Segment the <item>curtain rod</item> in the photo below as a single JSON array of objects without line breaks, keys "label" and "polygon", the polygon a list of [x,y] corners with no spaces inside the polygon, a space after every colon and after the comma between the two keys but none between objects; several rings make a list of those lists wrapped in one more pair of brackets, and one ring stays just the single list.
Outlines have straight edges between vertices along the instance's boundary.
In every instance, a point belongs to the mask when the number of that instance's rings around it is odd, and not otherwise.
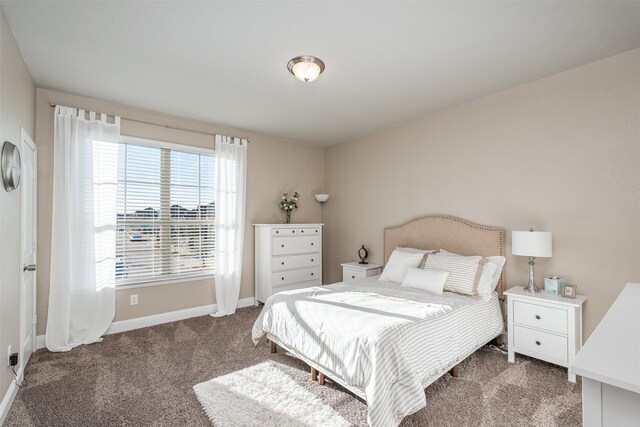
[{"label": "curtain rod", "polygon": [[[155,123],[141,120],[124,117],[121,116],[121,119],[133,122],[155,126],[163,127],[165,128],[182,131],[194,133],[211,136],[217,135],[209,132],[201,131],[179,127],[174,126]],[[59,104],[50,103],[50,108],[54,108]],[[230,136],[233,138],[246,139],[248,143],[252,142],[249,139]]]}]

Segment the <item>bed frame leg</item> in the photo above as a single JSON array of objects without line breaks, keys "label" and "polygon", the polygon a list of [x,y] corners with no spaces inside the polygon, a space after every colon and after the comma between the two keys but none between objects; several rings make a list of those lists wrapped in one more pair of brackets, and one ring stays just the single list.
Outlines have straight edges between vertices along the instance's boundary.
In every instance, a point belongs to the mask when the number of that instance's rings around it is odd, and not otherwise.
[{"label": "bed frame leg", "polygon": [[460,365],[455,365],[450,371],[451,376],[456,378],[459,377],[460,369]]},{"label": "bed frame leg", "polygon": [[275,342],[271,341],[270,343],[271,347],[271,353],[277,353],[277,348]]},{"label": "bed frame leg", "polygon": [[325,385],[325,376],[321,371],[318,375],[318,381],[319,385]]},{"label": "bed frame leg", "polygon": [[318,371],[314,368],[312,366],[311,371],[311,377],[312,381],[317,381],[318,379]]}]

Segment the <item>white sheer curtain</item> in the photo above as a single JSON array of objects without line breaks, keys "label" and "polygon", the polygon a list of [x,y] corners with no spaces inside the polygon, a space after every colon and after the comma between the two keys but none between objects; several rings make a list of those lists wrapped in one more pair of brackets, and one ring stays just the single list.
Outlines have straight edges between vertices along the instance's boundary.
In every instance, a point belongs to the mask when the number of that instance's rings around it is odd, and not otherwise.
[{"label": "white sheer curtain", "polygon": [[115,311],[115,237],[116,227],[118,142],[120,138],[120,118],[116,117],[113,123],[107,123],[107,116],[103,114],[97,119],[95,112],[89,112],[87,121],[85,111],[67,107],[57,106],[54,115],[54,154],[51,257],[49,302],[46,338],[47,348],[52,351],[67,351],[78,345],[96,342],[107,329],[113,319]]},{"label": "white sheer curtain", "polygon": [[241,279],[246,193],[246,182],[247,140],[216,135],[215,140],[216,160],[215,164],[216,182],[215,215],[215,287],[217,310],[212,316],[217,317],[234,314],[238,304]]}]

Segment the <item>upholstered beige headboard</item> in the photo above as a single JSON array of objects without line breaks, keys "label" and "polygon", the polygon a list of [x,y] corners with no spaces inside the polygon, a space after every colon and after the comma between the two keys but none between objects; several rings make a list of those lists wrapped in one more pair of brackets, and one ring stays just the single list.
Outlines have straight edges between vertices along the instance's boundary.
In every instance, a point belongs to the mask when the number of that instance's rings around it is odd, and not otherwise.
[{"label": "upholstered beige headboard", "polygon": [[[386,227],[384,231],[384,259],[386,263],[392,252],[397,246],[424,249],[442,249],[464,255],[478,255],[487,256],[504,255],[504,229],[497,227],[490,227],[477,224],[453,216],[439,215],[429,215],[411,220],[401,225]],[[505,272],[504,267],[501,278],[496,290],[501,298],[504,290]]]}]

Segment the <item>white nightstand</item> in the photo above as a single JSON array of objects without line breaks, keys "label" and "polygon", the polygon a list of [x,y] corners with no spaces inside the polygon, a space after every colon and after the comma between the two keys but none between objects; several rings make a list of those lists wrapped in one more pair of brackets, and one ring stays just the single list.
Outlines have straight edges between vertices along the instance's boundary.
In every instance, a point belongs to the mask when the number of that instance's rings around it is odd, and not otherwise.
[{"label": "white nightstand", "polygon": [[343,281],[347,281],[352,280],[374,276],[381,274],[382,265],[374,264],[370,263],[366,264],[361,264],[357,262],[350,262],[341,264],[343,268]]},{"label": "white nightstand", "polygon": [[[586,301],[586,297],[579,295],[574,299],[548,294],[543,291],[533,294],[525,292],[521,286],[511,288],[503,294],[507,296],[508,326],[508,362],[515,362],[515,353],[519,353],[565,367],[569,366],[582,346],[582,305]],[[569,372],[568,377],[569,381],[575,382],[577,377]]]}]

